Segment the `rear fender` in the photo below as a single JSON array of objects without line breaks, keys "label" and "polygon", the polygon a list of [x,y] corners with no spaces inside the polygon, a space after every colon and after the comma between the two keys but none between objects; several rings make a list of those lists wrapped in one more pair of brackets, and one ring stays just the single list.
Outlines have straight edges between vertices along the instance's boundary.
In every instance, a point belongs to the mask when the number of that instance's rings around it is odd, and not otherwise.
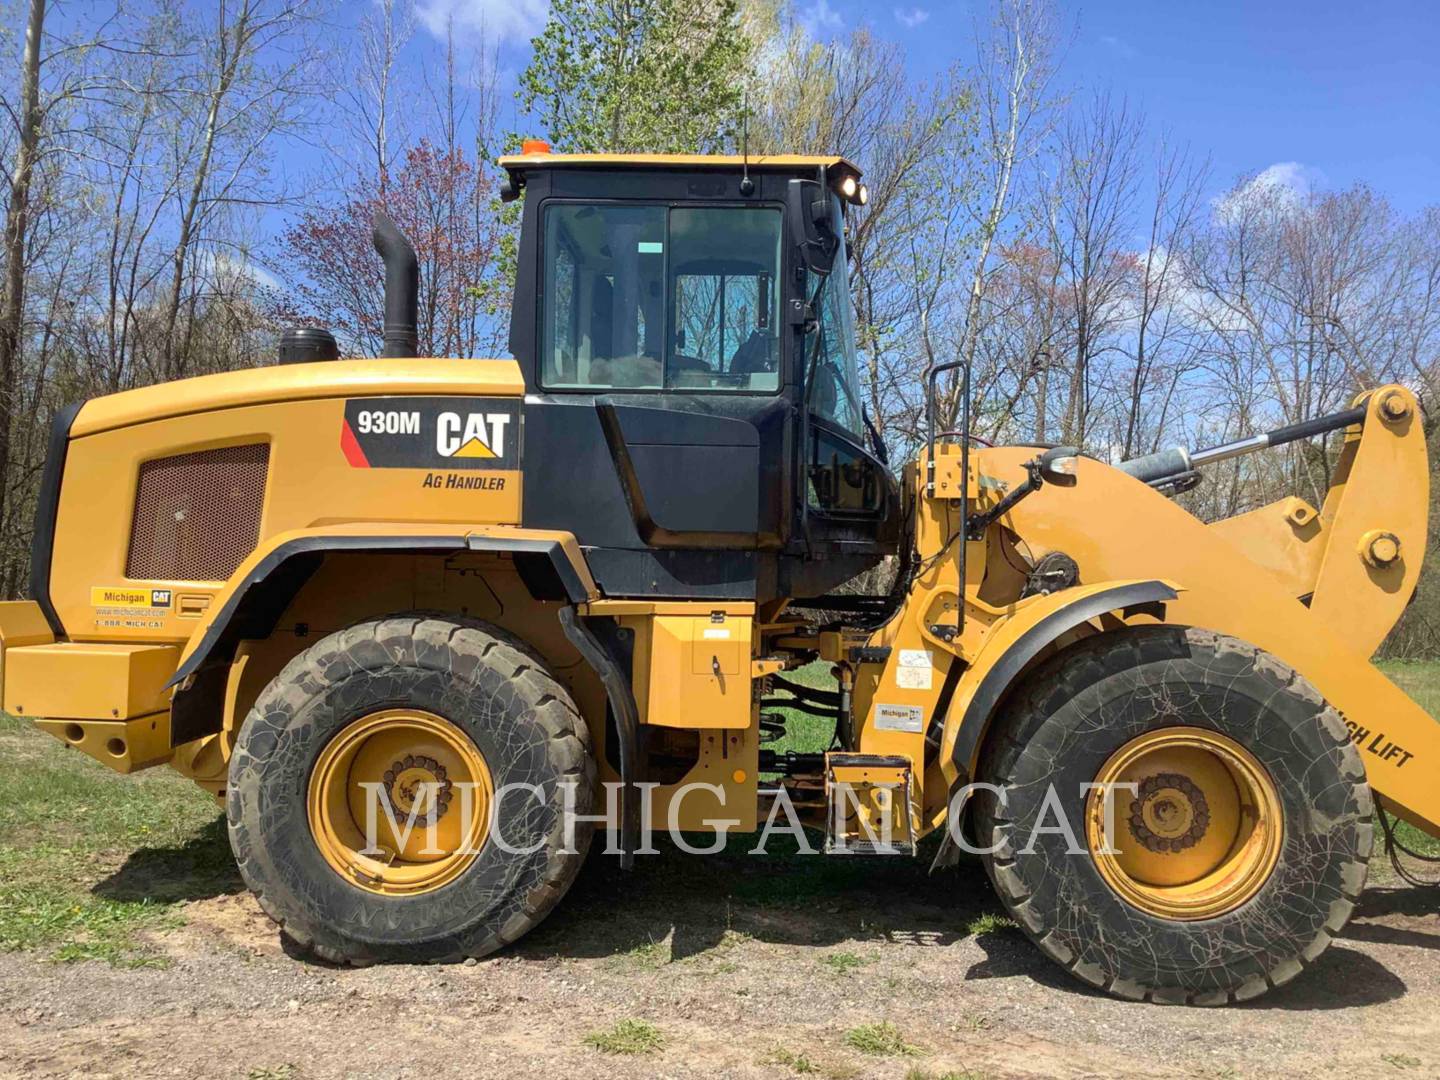
[{"label": "rear fender", "polygon": [[599,595],[574,538],[568,533],[500,527],[467,528],[443,525],[357,523],[348,525],[289,531],[270,538],[250,555],[214,599],[212,618],[187,642],[170,685],[173,689],[171,741],[175,746],[222,730],[227,682],[240,640],[267,637],[297,592],[330,553],[450,554],[474,551],[512,554],[531,594],[579,605]]}]

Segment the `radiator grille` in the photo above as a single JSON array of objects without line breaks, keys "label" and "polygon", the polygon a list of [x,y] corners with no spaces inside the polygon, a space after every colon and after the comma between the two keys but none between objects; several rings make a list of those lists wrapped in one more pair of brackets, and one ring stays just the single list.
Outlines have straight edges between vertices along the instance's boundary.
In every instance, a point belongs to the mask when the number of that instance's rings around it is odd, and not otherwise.
[{"label": "radiator grille", "polygon": [[221,581],[227,579],[256,546],[264,498],[270,445],[262,443],[220,448],[147,461],[140,468],[126,573],[128,578],[154,580]]}]

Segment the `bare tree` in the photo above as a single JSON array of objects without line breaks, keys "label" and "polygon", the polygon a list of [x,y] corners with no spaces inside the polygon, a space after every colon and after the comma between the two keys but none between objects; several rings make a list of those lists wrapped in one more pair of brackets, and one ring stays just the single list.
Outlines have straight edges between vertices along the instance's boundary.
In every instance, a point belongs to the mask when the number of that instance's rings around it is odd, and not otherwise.
[{"label": "bare tree", "polygon": [[30,0],[21,70],[21,86],[15,164],[10,179],[4,238],[5,275],[3,296],[0,300],[0,482],[0,516],[5,510],[11,458],[11,436],[23,329],[26,279],[26,247],[29,236],[31,190],[42,132],[42,111],[40,99],[40,79],[47,0]]},{"label": "bare tree", "polygon": [[[1197,332],[1186,304],[1184,253],[1198,224],[1205,167],[1192,164],[1187,153],[1162,141],[1157,149],[1151,182],[1153,191],[1144,251],[1139,254],[1130,277],[1129,303],[1132,307],[1133,333],[1127,351],[1130,366],[1122,437],[1120,441],[1121,457],[1126,458],[1156,449],[1182,382],[1197,362],[1203,336]],[[1158,393],[1159,402],[1146,425],[1147,398]],[[1147,425],[1154,437],[1148,445],[1142,444],[1142,435]]]},{"label": "bare tree", "polygon": [[304,39],[322,9],[317,0],[220,0],[213,23],[204,35],[192,98],[197,107],[183,130],[179,154],[188,171],[188,186],[180,206],[171,263],[172,279],[164,319],[161,377],[181,377],[191,369],[190,320],[180,321],[182,304],[194,312],[200,293],[184,288],[192,262],[204,242],[207,226],[227,212],[281,201],[261,161],[272,139],[303,124],[303,107],[318,89],[310,80],[317,59],[313,42]]},{"label": "bare tree", "polygon": [[[354,84],[346,88],[347,115],[352,136],[362,147],[370,172],[383,187],[391,169],[396,145],[404,145],[406,138],[403,110],[398,116],[394,108],[400,54],[413,35],[415,22],[411,0],[379,0],[361,19],[357,36]],[[448,48],[453,59],[453,33]]]},{"label": "bare tree", "polygon": [[[973,209],[975,245],[957,350],[958,356],[973,368],[992,253],[1008,216],[1017,169],[1035,156],[1056,120],[1059,102],[1052,92],[1056,43],[1053,13],[1045,0],[996,0],[990,33],[977,35],[979,42],[975,67],[975,89],[979,119],[977,203]],[[946,396],[944,414],[952,424],[959,402],[953,392]]]},{"label": "bare tree", "polygon": [[1084,446],[1089,435],[1089,415],[1094,391],[1092,367],[1100,356],[1115,347],[1114,332],[1126,316],[1121,298],[1129,268],[1126,247],[1139,170],[1139,145],[1143,122],[1124,101],[1114,102],[1108,92],[1099,92],[1082,108],[1074,112],[1058,131],[1055,174],[1048,187],[1045,209],[1046,232],[1063,279],[1069,307],[1069,380],[1061,429],[1063,442]]}]

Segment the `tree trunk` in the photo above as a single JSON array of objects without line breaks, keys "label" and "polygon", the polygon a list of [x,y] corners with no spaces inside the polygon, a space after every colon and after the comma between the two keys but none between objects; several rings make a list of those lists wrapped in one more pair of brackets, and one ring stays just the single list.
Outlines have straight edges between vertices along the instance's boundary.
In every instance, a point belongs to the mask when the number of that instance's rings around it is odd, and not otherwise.
[{"label": "tree trunk", "polygon": [[46,0],[30,0],[22,67],[22,92],[16,160],[10,200],[7,208],[4,237],[6,263],[3,298],[0,302],[0,522],[5,519],[11,456],[12,421],[19,374],[25,299],[25,257],[29,218],[29,200],[42,120],[39,98],[39,82]]},{"label": "tree trunk", "polygon": [[200,155],[187,201],[181,215],[179,233],[174,252],[172,282],[166,313],[164,376],[168,380],[182,376],[188,363],[190,336],[188,327],[181,350],[175,348],[175,334],[181,306],[185,271],[194,241],[196,218],[208,179],[219,123],[219,114],[246,51],[249,32],[250,5],[247,0],[242,6],[233,28],[233,49],[229,39],[232,32],[226,28],[224,6],[220,7],[216,82],[208,103]]}]

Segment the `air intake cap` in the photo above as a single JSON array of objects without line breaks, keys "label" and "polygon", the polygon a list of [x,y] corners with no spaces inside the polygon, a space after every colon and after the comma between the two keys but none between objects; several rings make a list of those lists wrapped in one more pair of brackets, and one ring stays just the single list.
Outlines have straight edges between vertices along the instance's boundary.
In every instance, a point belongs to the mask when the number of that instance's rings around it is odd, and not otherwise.
[{"label": "air intake cap", "polygon": [[340,357],[335,337],[326,329],[315,327],[294,327],[284,331],[281,336],[278,352],[278,361],[281,365],[336,360]]}]

